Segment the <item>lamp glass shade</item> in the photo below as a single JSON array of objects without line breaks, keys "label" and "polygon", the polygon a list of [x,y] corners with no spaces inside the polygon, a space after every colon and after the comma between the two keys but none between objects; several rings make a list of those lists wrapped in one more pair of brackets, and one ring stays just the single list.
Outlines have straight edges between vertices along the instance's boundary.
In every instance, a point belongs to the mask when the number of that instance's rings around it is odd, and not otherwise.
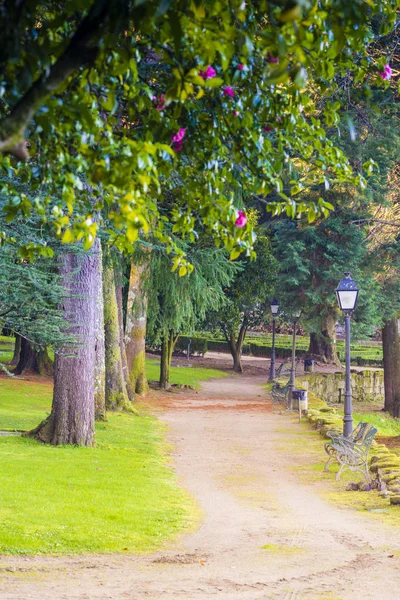
[{"label": "lamp glass shade", "polygon": [[302,309],[297,309],[299,310],[295,310],[293,314],[293,317],[296,319],[300,318],[302,311]]},{"label": "lamp glass shade", "polygon": [[273,300],[271,303],[271,311],[272,315],[277,315],[278,313],[279,305],[277,300]]},{"label": "lamp glass shade", "polygon": [[359,290],[355,282],[351,277],[350,273],[346,273],[346,277],[341,280],[336,290],[337,299],[341,310],[344,311],[351,311],[355,308],[357,301]]}]

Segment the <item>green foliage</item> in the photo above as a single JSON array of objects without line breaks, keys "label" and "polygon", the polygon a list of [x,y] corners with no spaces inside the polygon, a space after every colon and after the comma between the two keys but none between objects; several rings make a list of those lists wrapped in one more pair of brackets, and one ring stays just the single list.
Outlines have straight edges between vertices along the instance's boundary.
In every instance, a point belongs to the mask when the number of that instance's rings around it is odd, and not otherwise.
[{"label": "green foliage", "polygon": [[[0,165],[0,192],[9,199],[5,211],[8,220],[34,212],[44,216],[49,207],[54,218],[57,234],[65,243],[82,238],[89,246],[97,229],[92,218],[94,208],[103,209],[111,223],[108,236],[118,247],[130,250],[140,231],[150,232],[175,253],[175,266],[187,266],[182,251],[164,229],[165,218],[194,241],[199,229],[204,228],[230,251],[252,253],[251,227],[235,228],[234,190],[265,196],[272,191],[278,193],[278,202],[270,202],[268,208],[276,213],[283,211],[290,216],[307,212],[312,217],[330,210],[322,191],[319,200],[293,199],[298,190],[329,181],[350,181],[355,185],[364,184],[364,179],[326,135],[336,118],[337,104],[330,102],[322,114],[310,90],[330,99],[337,75],[353,76],[366,93],[373,87],[387,86],[377,73],[382,68],[381,59],[372,60],[366,54],[377,27],[370,19],[380,19],[384,34],[392,30],[397,12],[393,0],[369,2],[367,11],[365,0],[326,0],[316,3],[300,0],[285,4],[278,0],[245,3],[241,0],[188,2],[83,0],[78,7],[75,0],[58,3],[51,1],[4,6],[0,28],[2,47],[0,53],[0,149],[3,153]],[[181,153],[173,149],[171,138],[179,128],[187,128]],[[13,156],[24,159],[27,153],[23,138],[27,127],[32,161],[17,164]],[[168,193],[174,196],[174,208],[167,217],[160,211]],[[283,171],[293,169],[289,193],[283,193]],[[213,64],[218,77],[205,80],[199,70]],[[233,100],[220,92],[223,86],[234,86],[235,96]],[[165,109],[157,110],[161,94],[165,94]],[[294,174],[302,171],[301,183]]]},{"label": "green foliage", "polygon": [[[168,459],[163,426],[151,417],[119,413],[109,415],[107,423],[98,424],[96,434],[97,448],[41,445],[31,439],[16,437],[0,437],[1,452],[0,479],[2,498],[0,509],[0,549],[2,554],[13,554],[107,552],[123,552],[140,553],[153,551],[172,537],[188,528],[197,517],[197,510],[188,495],[178,487],[173,473],[167,465]],[[11,425],[17,429],[35,426],[51,407],[51,387],[46,384],[12,380],[2,380],[0,386],[0,430]]]},{"label": "green foliage", "polygon": [[194,269],[187,277],[180,277],[178,273],[170,270],[169,258],[161,251],[156,248],[153,249],[150,258],[149,275],[146,285],[148,292],[148,317],[147,338],[150,345],[158,346],[169,331],[173,331],[175,335],[184,331],[188,333],[195,330],[196,325],[205,317],[207,311],[216,306],[221,306],[225,300],[223,290],[224,286],[228,286],[238,268],[235,263],[230,262],[222,249],[216,249],[200,241],[196,244],[185,244],[185,251]]}]

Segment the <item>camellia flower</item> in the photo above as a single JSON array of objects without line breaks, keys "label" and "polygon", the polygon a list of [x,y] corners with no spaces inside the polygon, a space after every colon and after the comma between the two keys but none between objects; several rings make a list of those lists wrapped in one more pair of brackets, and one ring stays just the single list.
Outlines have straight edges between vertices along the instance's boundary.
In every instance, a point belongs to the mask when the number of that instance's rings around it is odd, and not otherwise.
[{"label": "camellia flower", "polygon": [[244,65],[240,63],[237,67],[239,71],[243,71],[244,67]]},{"label": "camellia flower", "polygon": [[156,103],[156,109],[160,111],[165,109],[166,108],[165,95],[163,94],[162,93],[158,99],[157,98],[156,96],[153,96],[152,101],[155,105]]},{"label": "camellia flower", "polygon": [[239,112],[235,110],[233,112],[233,116],[237,117],[239,114]]},{"label": "camellia flower", "polygon": [[272,131],[272,129],[269,125],[265,125],[263,128],[264,131],[268,133]]},{"label": "camellia flower", "polygon": [[268,63],[279,63],[279,58],[277,57],[275,57],[269,54],[267,60]]},{"label": "camellia flower", "polygon": [[182,150],[183,144],[183,140],[185,136],[186,128],[180,128],[178,132],[174,135],[172,137],[172,146],[175,151],[179,151]]},{"label": "camellia flower", "polygon": [[205,80],[214,78],[216,76],[216,72],[214,68],[211,66],[206,66],[208,67],[204,70],[206,71],[201,70],[199,71],[199,75]]},{"label": "camellia flower", "polygon": [[229,86],[227,86],[223,88],[223,94],[228,97],[234,98],[235,94],[235,92],[233,88]]},{"label": "camellia flower", "polygon": [[238,212],[238,216],[235,222],[236,227],[237,227],[241,228],[245,226],[247,222],[247,217],[244,211],[240,210]]},{"label": "camellia flower", "polygon": [[392,70],[389,64],[385,64],[384,66],[384,70],[385,71],[377,73],[385,80],[390,80],[392,76]]}]

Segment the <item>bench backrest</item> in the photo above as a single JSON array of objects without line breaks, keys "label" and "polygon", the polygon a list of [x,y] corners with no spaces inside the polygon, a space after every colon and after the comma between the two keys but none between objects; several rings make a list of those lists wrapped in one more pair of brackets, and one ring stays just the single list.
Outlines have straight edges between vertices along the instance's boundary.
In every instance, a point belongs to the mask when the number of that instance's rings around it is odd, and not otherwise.
[{"label": "bench backrest", "polygon": [[365,446],[367,448],[369,448],[378,430],[370,424],[361,421],[353,431],[350,436],[354,443]]}]

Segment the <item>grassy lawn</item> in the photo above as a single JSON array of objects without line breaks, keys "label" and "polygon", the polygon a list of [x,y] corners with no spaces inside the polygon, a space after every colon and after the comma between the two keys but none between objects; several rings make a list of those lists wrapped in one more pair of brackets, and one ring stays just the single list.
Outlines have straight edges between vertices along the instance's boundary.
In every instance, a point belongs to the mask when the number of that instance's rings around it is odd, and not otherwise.
[{"label": "grassy lawn", "polygon": [[[107,423],[97,424],[96,433],[97,444],[96,448],[62,447],[50,447],[22,437],[0,437],[0,450],[2,458],[0,465],[0,554],[108,552],[126,552],[139,553],[151,551],[178,533],[193,526],[198,518],[198,510],[192,499],[178,486],[173,472],[168,464],[169,460],[163,425],[153,417],[119,413],[110,415]],[[0,381],[0,430],[9,427],[21,429],[33,427],[49,412],[51,403],[51,385],[3,378]]]},{"label": "grassy lawn", "polygon": [[[197,388],[199,387],[201,381],[203,381],[215,378],[227,377],[229,375],[225,372],[214,369],[210,369],[190,367],[171,367],[170,374],[171,383],[176,384],[184,384],[193,386]],[[159,359],[150,359],[146,358],[146,372],[148,380],[158,380],[160,369],[159,363],[160,363]],[[182,359],[183,364],[186,359]]]},{"label": "grassy lawn", "polygon": [[[96,448],[54,447],[40,444],[28,438],[0,436],[0,450],[2,458],[0,465],[0,554],[15,554],[106,552],[123,552],[140,553],[152,551],[178,533],[192,527],[199,519],[198,509],[193,500],[178,485],[169,464],[168,448],[165,439],[165,426],[147,413],[140,416],[122,413],[108,414],[108,422],[96,424]],[[0,430],[28,430],[34,427],[50,412],[52,393],[52,382],[31,381],[2,377],[0,381]],[[226,376],[224,372],[214,370],[174,367],[171,371],[171,382],[198,386],[201,380]],[[159,361],[149,359],[146,364],[149,379],[158,379]]]}]

